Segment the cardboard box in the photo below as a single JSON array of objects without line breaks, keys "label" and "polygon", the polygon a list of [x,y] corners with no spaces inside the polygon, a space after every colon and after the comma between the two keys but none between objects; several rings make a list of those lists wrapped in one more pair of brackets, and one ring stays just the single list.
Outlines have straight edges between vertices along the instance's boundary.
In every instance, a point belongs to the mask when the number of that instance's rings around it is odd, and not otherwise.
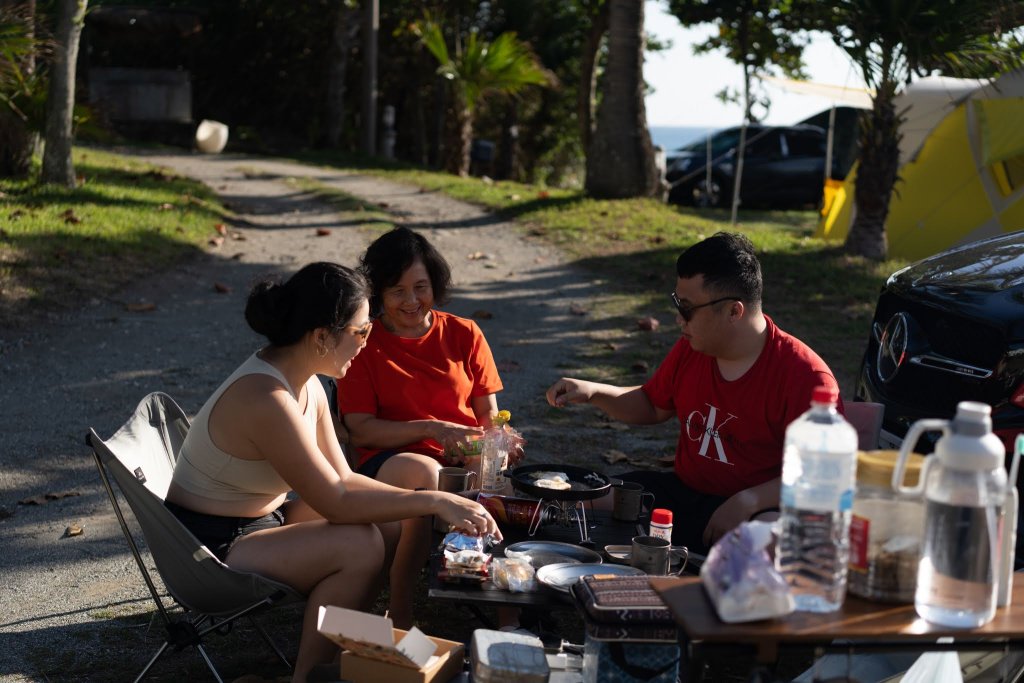
[{"label": "cardboard box", "polygon": [[396,683],[445,683],[463,671],[464,647],[461,643],[426,636],[415,627],[408,632],[393,628],[391,619],[356,611],[327,605],[319,610],[318,631],[342,647],[341,676],[356,683],[376,683],[380,681],[392,681]]}]

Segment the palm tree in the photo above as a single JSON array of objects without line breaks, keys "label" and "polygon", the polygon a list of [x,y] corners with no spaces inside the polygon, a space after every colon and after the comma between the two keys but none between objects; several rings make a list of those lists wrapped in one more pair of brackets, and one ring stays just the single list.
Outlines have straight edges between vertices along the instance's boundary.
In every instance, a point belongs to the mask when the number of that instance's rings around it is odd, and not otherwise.
[{"label": "palm tree", "polygon": [[33,3],[0,3],[0,177],[22,177],[28,174],[33,146],[29,112],[25,109],[26,103],[32,96],[35,88],[34,59],[37,44],[33,34]]},{"label": "palm tree", "polygon": [[901,117],[894,107],[894,98],[899,87],[909,82],[913,76],[939,69],[948,74],[966,77],[991,76],[1021,62],[1020,47],[1007,32],[1020,25],[1024,14],[1024,4],[1019,0],[839,0],[828,6],[825,16],[836,43],[850,55],[861,71],[865,82],[874,92],[873,109],[863,120],[860,136],[860,157],[854,192],[856,216],[846,239],[845,248],[852,253],[879,260],[887,256],[885,222],[898,171]]},{"label": "palm tree", "polygon": [[608,50],[602,97],[598,108],[596,129],[587,153],[586,166],[586,191],[593,196],[611,198],[651,196],[658,192],[661,184],[655,164],[652,144],[647,126],[644,101],[643,58],[644,34],[644,3],[637,0],[606,0],[608,4]]},{"label": "palm tree", "polygon": [[439,64],[437,73],[449,81],[454,88],[457,144],[447,151],[446,169],[460,175],[468,175],[475,114],[482,101],[493,94],[513,95],[528,85],[554,85],[555,77],[541,65],[526,43],[519,40],[513,32],[502,33],[490,42],[482,39],[476,31],[470,32],[463,46],[457,39],[455,53],[450,53],[440,24],[428,16],[411,28]]}]

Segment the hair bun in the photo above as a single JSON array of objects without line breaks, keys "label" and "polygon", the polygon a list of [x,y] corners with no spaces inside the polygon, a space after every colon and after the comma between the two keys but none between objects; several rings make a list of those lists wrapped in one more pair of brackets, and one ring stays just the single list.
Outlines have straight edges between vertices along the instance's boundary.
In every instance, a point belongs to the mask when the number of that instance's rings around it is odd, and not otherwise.
[{"label": "hair bun", "polygon": [[283,327],[286,322],[284,313],[288,310],[285,301],[287,297],[285,285],[273,280],[268,279],[257,283],[250,292],[245,309],[245,318],[250,327],[256,332],[272,340],[278,338]]}]

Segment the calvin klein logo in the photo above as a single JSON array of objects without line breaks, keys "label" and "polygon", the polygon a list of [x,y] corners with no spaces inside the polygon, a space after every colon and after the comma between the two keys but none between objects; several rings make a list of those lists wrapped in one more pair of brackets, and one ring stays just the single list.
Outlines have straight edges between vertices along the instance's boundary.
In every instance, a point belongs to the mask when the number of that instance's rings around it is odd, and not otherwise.
[{"label": "calvin klein logo", "polygon": [[726,424],[735,419],[736,415],[728,413],[724,420],[718,422],[719,417],[717,407],[707,404],[709,411],[707,416],[696,410],[690,413],[687,417],[685,429],[688,438],[692,441],[700,441],[699,455],[711,458],[708,454],[709,447],[713,442],[718,460],[727,464],[731,464],[725,453],[721,431]]}]

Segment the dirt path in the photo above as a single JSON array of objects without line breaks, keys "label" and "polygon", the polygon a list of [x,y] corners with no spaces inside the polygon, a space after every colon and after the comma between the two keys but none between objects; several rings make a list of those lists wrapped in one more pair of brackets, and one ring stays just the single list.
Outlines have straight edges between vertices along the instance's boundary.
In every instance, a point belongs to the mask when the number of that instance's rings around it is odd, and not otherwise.
[{"label": "dirt path", "polygon": [[[123,303],[96,300],[81,311],[5,343],[0,360],[0,540],[0,681],[57,680],[98,670],[87,662],[120,656],[110,639],[123,637],[122,617],[145,613],[150,607],[82,438],[91,425],[103,436],[111,435],[148,391],[166,391],[192,415],[221,380],[260,343],[243,321],[244,298],[253,279],[271,272],[291,272],[310,260],[333,260],[351,266],[380,229],[351,213],[341,214],[285,182],[288,177],[306,176],[383,207],[397,222],[424,232],[452,264],[457,287],[448,310],[467,317],[483,309],[494,317],[478,320],[494,351],[506,388],[498,400],[529,440],[528,457],[535,462],[566,459],[594,463],[605,450],[640,448],[638,438],[584,410],[568,419],[545,406],[543,388],[579,363],[576,355],[596,322],[570,312],[572,302],[595,302],[600,296],[600,283],[566,265],[559,253],[481,209],[434,194],[369,177],[249,157],[174,154],[146,159],[208,183],[240,215],[244,241],[229,240],[213,252],[126,290],[120,302],[152,302],[157,308],[147,313],[127,313]],[[84,527],[82,536],[63,537],[71,523]],[[329,236],[316,237],[317,227],[331,227]],[[216,293],[214,283],[228,285],[230,293]],[[45,493],[69,496],[47,501]],[[480,251],[489,258],[467,258]],[[31,497],[43,504],[21,504]]]}]

